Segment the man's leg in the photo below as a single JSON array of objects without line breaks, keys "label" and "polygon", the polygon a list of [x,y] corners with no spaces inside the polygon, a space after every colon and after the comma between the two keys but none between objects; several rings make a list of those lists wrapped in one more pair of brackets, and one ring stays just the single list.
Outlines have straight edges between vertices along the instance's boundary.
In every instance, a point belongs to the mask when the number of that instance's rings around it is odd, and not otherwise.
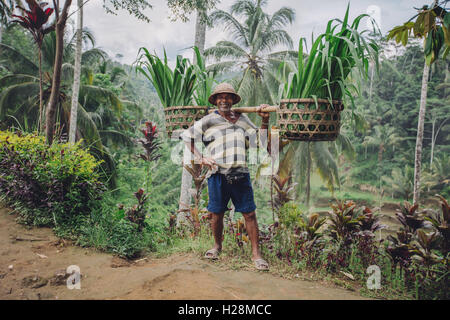
[{"label": "man's leg", "polygon": [[213,249],[217,250],[219,253],[222,249],[223,231],[223,224],[224,212],[220,213],[214,213],[210,212],[211,220],[211,227],[215,242]]},{"label": "man's leg", "polygon": [[255,211],[253,211],[249,213],[243,213],[243,214],[245,221],[245,225],[252,247],[252,260],[262,259],[261,253],[259,247],[259,232],[257,220]]}]

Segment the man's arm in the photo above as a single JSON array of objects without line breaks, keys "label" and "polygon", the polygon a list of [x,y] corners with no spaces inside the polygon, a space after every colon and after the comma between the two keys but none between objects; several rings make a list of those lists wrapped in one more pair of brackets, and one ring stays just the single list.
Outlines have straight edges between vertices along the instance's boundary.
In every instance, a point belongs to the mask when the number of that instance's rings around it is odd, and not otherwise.
[{"label": "man's arm", "polygon": [[194,160],[195,163],[201,163],[201,165],[207,165],[211,170],[218,165],[216,163],[213,158],[203,157],[202,155],[195,146],[194,140],[193,139],[189,142],[185,142],[190,151],[194,154],[195,159]]},{"label": "man's arm", "polygon": [[[271,153],[271,142],[269,138],[270,133],[268,129],[270,113],[268,112],[261,112],[260,110],[264,108],[269,106],[270,105],[263,104],[259,106],[258,116],[259,115],[262,119],[262,121],[260,129],[262,130],[266,130],[267,134],[267,150],[270,155]],[[261,135],[260,138],[261,140]]]}]

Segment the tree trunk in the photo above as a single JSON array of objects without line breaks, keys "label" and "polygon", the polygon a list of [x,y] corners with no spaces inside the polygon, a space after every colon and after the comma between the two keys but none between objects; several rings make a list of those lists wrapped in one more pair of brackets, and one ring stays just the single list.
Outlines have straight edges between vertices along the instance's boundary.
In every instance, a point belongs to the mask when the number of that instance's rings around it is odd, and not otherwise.
[{"label": "tree trunk", "polygon": [[434,147],[436,139],[435,138],[435,127],[436,119],[432,119],[432,126],[431,143],[431,147],[430,164],[430,171],[432,171],[432,167],[434,151]]},{"label": "tree trunk", "polygon": [[78,104],[79,90],[80,86],[81,68],[82,44],[83,15],[83,0],[78,0],[78,23],[76,43],[76,51],[74,71],[74,81],[72,89],[72,97],[70,119],[69,142],[73,144],[75,143],[76,139],[77,120]]},{"label": "tree trunk", "polygon": [[425,61],[424,66],[422,82],[421,97],[419,113],[417,134],[416,145],[415,157],[414,180],[413,204],[417,204],[419,202],[420,186],[421,161],[423,140],[424,123],[426,107],[427,91],[428,83],[429,67]]},{"label": "tree trunk", "polygon": [[307,172],[306,191],[306,204],[309,210],[310,202],[310,192],[311,186],[310,182],[311,176],[311,157],[310,142],[307,142]]},{"label": "tree trunk", "polygon": [[[202,22],[202,15],[205,15],[206,13],[205,11],[201,11],[197,10],[196,24],[195,27],[195,36],[194,45],[198,48],[200,53],[203,54],[204,52],[206,33],[206,24]],[[193,58],[194,64],[196,61],[196,56],[194,52],[194,60]]]},{"label": "tree trunk", "polygon": [[38,49],[39,51],[38,53],[39,67],[39,114],[38,127],[38,131],[40,132],[44,131],[42,127],[44,122],[43,115],[43,88],[42,69],[42,46],[40,45]]},{"label": "tree trunk", "polygon": [[[182,174],[181,187],[179,205],[179,210],[188,209],[191,203],[191,195],[189,189],[191,188],[193,179],[190,173],[183,167]],[[197,46],[201,54],[203,54],[205,45],[206,31],[206,24],[202,22],[201,16],[203,12],[197,11],[197,15],[195,29],[195,36],[194,45]],[[177,225],[185,219],[181,218],[177,220]],[[194,58],[193,60],[196,64],[196,56],[194,52]],[[180,213],[179,217],[184,217],[184,214]]]},{"label": "tree trunk", "polygon": [[[63,59],[64,39],[64,32],[67,20],[68,15],[68,11],[70,7],[72,0],[66,0],[62,11],[60,15],[58,13],[55,27],[56,35],[56,51],[54,67],[53,73],[52,88],[50,98],[46,112],[46,138],[48,145],[52,144],[54,138],[55,122],[55,118],[56,112],[58,105],[60,92],[61,76],[61,72]],[[55,11],[59,11],[59,7],[55,6]]]}]

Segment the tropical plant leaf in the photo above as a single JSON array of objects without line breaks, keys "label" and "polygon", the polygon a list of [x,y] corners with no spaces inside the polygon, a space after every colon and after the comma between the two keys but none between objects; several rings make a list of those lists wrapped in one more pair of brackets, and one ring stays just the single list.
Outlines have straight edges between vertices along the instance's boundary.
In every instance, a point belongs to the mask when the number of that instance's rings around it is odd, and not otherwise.
[{"label": "tropical plant leaf", "polygon": [[0,58],[5,59],[10,62],[5,66],[13,73],[17,73],[30,75],[34,75],[38,74],[38,68],[35,64],[14,48],[9,46],[5,44],[0,43]]}]

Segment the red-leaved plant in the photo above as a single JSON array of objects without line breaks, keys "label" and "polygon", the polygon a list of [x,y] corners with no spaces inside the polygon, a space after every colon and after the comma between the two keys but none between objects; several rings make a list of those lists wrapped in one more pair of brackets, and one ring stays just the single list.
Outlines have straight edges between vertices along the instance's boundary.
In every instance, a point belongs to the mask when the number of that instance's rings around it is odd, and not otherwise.
[{"label": "red-leaved plant", "polygon": [[150,121],[145,121],[145,128],[141,129],[142,134],[143,133],[144,137],[137,140],[142,145],[145,150],[145,154],[140,154],[139,157],[148,163],[147,168],[147,175],[145,183],[145,187],[149,190],[151,182],[151,171],[150,164],[157,161],[161,156],[159,151],[161,143],[158,140],[158,132],[156,126]]},{"label": "red-leaved plant", "polygon": [[19,19],[11,21],[18,23],[31,33],[38,47],[39,61],[40,90],[39,120],[38,127],[40,131],[42,126],[43,96],[42,62],[42,45],[44,36],[54,30],[55,30],[55,24],[45,27],[45,25],[54,11],[54,9],[45,7],[49,4],[46,2],[38,2],[34,0],[25,0],[28,5],[30,10],[27,10],[20,6],[16,7],[21,10],[23,14],[22,16],[18,15],[12,15],[12,17]]},{"label": "red-leaved plant", "polygon": [[138,201],[138,204],[128,209],[125,214],[125,219],[126,219],[138,225],[138,230],[141,231],[143,230],[145,226],[145,222],[146,214],[145,204],[148,198],[148,194],[144,193],[144,189],[139,189],[138,191],[134,193],[134,194]]},{"label": "red-leaved plant", "polygon": [[28,5],[30,10],[27,10],[22,7],[16,6],[23,12],[23,16],[16,15],[12,15],[12,17],[20,19],[13,22],[17,22],[29,31],[33,35],[34,39],[39,46],[41,45],[45,34],[49,33],[55,28],[54,25],[44,28],[44,26],[48,21],[54,10],[53,8],[44,8],[49,4],[46,2],[38,2],[34,0],[25,0]]},{"label": "red-leaved plant", "polygon": [[145,154],[141,154],[140,157],[144,160],[149,162],[156,161],[161,157],[158,151],[159,151],[160,143],[157,139],[158,138],[158,134],[156,126],[150,121],[145,121],[145,128],[141,129],[141,131],[144,135],[144,138],[137,139],[139,143],[140,142],[144,148],[146,152]]}]

